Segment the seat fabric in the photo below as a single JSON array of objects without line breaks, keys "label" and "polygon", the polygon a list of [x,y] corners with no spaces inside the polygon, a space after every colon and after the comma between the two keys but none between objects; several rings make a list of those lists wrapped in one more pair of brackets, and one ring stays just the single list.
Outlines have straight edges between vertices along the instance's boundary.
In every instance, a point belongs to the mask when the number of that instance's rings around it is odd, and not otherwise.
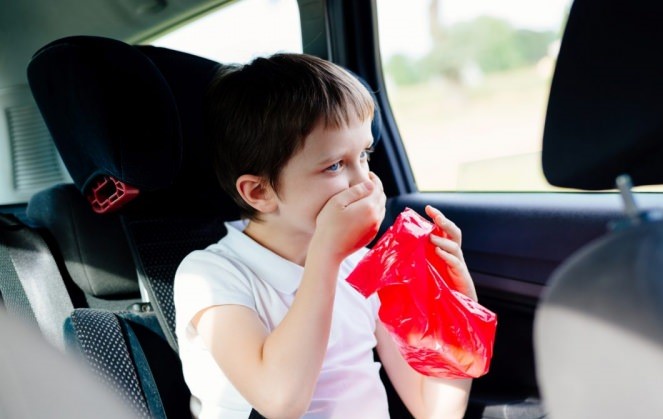
[{"label": "seat fabric", "polygon": [[32,197],[27,208],[27,216],[32,224],[48,232],[60,253],[67,274],[83,294],[85,302],[77,302],[76,307],[108,308],[122,310],[140,298],[138,282],[134,264],[122,227],[121,221],[117,215],[102,216],[93,212],[88,203],[73,184],[61,184],[39,192]]},{"label": "seat fabric", "polygon": [[180,371],[181,367],[178,356],[171,351],[154,313],[138,314],[127,312],[113,312],[95,309],[76,309],[66,323],[66,334],[70,348],[81,354],[94,373],[134,411],[138,417],[149,418],[185,417],[190,414],[188,403],[190,395]]},{"label": "seat fabric", "polygon": [[162,323],[163,330],[172,348],[177,350],[177,342],[175,334],[175,311],[173,295],[173,283],[176,270],[183,258],[192,251],[202,249],[217,241],[227,233],[222,218],[214,216],[194,218],[188,217],[178,218],[173,216],[164,218],[125,218],[125,224],[127,232],[131,239],[138,263],[138,272],[144,283],[148,284],[147,288],[150,300]]}]

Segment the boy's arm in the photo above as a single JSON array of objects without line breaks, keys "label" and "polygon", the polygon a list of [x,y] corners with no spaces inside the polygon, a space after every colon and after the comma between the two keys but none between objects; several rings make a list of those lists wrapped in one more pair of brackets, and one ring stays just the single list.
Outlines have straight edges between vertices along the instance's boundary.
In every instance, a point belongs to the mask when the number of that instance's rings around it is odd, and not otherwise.
[{"label": "boy's arm", "polygon": [[419,419],[426,418],[462,418],[466,409],[472,379],[443,379],[424,376],[410,367],[401,355],[395,343],[382,323],[378,320],[376,329],[377,349],[381,361],[400,398],[414,417]]},{"label": "boy's arm", "polygon": [[335,276],[339,266],[321,261],[309,265],[305,271],[301,286],[289,311],[277,328],[270,335],[260,320],[256,312],[246,307],[235,305],[215,306],[201,312],[194,320],[194,324],[214,358],[230,381],[252,406],[264,416],[272,418],[301,416],[309,405],[326,350],[329,334],[335,289]]},{"label": "boy's arm", "polygon": [[245,307],[233,305],[211,307],[199,313],[192,321],[216,361],[230,381],[255,409],[265,416],[272,418],[302,416],[310,404],[326,351],[330,332],[332,312],[339,266],[343,259],[367,243],[375,235],[384,214],[384,195],[378,179],[373,177],[373,183],[359,184],[333,197],[325,206],[318,217],[316,231],[309,247],[302,280],[292,305],[280,324],[269,334],[255,312]]}]

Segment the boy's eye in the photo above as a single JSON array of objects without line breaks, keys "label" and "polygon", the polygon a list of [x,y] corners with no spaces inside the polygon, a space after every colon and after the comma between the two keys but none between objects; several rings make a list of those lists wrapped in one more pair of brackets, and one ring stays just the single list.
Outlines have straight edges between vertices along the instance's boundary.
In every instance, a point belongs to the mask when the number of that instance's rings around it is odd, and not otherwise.
[{"label": "boy's eye", "polygon": [[328,167],[326,170],[331,172],[335,172],[341,169],[342,165],[342,162],[338,161],[340,162],[337,162]]},{"label": "boy's eye", "polygon": [[372,146],[368,148],[364,150],[363,150],[360,156],[360,159],[363,160],[369,161],[370,159],[370,155],[374,152],[374,148]]}]

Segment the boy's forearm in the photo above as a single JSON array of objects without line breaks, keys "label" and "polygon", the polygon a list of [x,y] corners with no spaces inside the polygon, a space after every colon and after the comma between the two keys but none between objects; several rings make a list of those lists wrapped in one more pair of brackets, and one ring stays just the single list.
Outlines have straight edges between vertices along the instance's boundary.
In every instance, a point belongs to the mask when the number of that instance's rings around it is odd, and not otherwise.
[{"label": "boy's forearm", "polygon": [[376,327],[376,336],[378,343],[378,353],[388,375],[403,402],[414,417],[419,419],[428,418],[461,418],[465,411],[472,379],[441,379],[425,376],[413,369],[405,360],[399,351],[395,342],[383,324],[379,321]]},{"label": "boy's forearm", "polygon": [[421,390],[422,404],[424,411],[421,418],[462,418],[465,412],[468,402],[472,379],[440,379],[421,375]]},{"label": "boy's forearm", "polygon": [[301,284],[291,307],[279,326],[267,338],[263,346],[262,361],[270,400],[264,400],[267,406],[277,403],[292,410],[296,414],[302,414],[310,403],[326,352],[329,338],[338,271],[340,262],[326,257],[324,253],[312,248],[308,255]]}]

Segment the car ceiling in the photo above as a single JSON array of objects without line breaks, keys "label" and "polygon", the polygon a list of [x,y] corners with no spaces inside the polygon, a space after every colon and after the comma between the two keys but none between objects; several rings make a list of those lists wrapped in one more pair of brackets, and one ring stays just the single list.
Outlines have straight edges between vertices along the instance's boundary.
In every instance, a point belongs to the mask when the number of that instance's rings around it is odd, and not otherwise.
[{"label": "car ceiling", "polygon": [[58,38],[73,35],[95,35],[109,37],[132,43],[144,41],[158,33],[211,10],[232,0],[32,0],[13,1],[7,0],[0,2],[0,82],[0,89],[19,85],[26,84],[26,66],[33,53],[46,44]]}]

